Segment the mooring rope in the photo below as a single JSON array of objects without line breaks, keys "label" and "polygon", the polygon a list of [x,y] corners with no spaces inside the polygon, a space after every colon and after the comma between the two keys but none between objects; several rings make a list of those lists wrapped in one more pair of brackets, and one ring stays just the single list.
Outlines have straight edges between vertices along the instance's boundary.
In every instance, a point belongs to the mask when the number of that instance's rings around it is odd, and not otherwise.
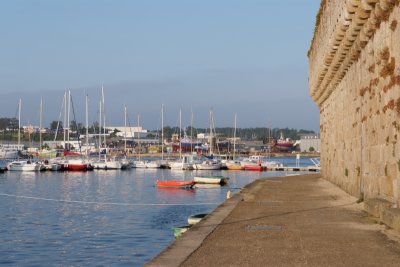
[{"label": "mooring rope", "polygon": [[57,199],[47,198],[28,196],[19,195],[11,194],[0,193],[0,196],[7,197],[11,197],[25,199],[39,200],[43,201],[60,202],[68,203],[81,204],[88,204],[105,205],[126,206],[191,206],[212,205],[219,205],[220,203],[205,202],[203,203],[129,203],[107,202],[101,202],[89,201],[69,200]]}]

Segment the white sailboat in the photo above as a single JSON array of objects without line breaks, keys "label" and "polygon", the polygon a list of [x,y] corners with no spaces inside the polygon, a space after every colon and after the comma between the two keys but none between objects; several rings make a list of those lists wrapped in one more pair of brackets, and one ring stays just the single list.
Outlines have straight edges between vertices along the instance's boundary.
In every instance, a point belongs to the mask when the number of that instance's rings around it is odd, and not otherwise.
[{"label": "white sailboat", "polygon": [[[213,159],[208,159],[207,157],[207,159],[203,161],[200,163],[194,164],[194,168],[198,170],[217,170],[221,169],[222,165],[222,164],[219,160]],[[209,140],[210,138],[209,145],[209,153],[212,158],[213,154],[213,135],[214,137],[213,130],[213,114],[211,109],[209,113],[210,125],[210,135]]]},{"label": "white sailboat", "polygon": [[[44,170],[44,166],[41,163],[32,161],[33,160],[19,160],[19,159],[9,163],[6,168],[10,171],[39,171]],[[20,145],[20,139],[21,119],[21,113],[22,101],[23,100],[19,99],[18,112],[18,119],[19,123],[18,128],[18,148]]]},{"label": "white sailboat", "polygon": [[18,156],[18,151],[22,150],[22,146],[19,146],[11,144],[0,144],[0,158],[2,159],[6,159],[17,158]]},{"label": "white sailboat", "polygon": [[[121,162],[115,157],[107,157],[107,150],[106,153],[102,156],[99,152],[99,159],[95,161],[92,162],[93,167],[96,169],[110,170],[117,169],[122,169],[123,166]],[[102,99],[100,103],[100,114],[103,114],[103,127],[104,133],[103,131],[104,137],[104,144],[105,148],[107,148],[106,137],[106,125],[105,106],[104,89],[102,85]],[[101,124],[101,119],[100,121],[100,126]]]},{"label": "white sailboat", "polygon": [[243,168],[240,161],[236,160],[236,138],[237,120],[237,115],[235,112],[234,121],[234,126],[233,149],[233,156],[232,160],[225,162],[227,169],[232,170],[242,170]]},{"label": "white sailboat", "polygon": [[176,161],[170,163],[170,168],[174,170],[190,170],[194,169],[193,162],[193,156],[191,155],[186,155],[182,156],[182,130],[182,112],[180,108],[179,115],[179,122],[180,126],[179,137],[179,159]]},{"label": "white sailboat", "polygon": [[[138,143],[139,147],[138,152],[138,160],[134,162],[136,168],[160,168],[161,166],[161,164],[160,163],[156,161],[142,160],[141,157],[141,144],[139,140],[140,140],[140,132],[138,132]],[[138,129],[140,129],[140,117],[138,114]]]}]

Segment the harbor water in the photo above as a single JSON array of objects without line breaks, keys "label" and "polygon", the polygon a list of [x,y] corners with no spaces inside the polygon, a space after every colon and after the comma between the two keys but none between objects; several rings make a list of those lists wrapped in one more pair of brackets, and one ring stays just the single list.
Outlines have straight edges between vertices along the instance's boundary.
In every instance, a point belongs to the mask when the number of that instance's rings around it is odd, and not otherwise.
[{"label": "harbor water", "polygon": [[[10,172],[0,173],[0,265],[9,266],[141,266],[162,251],[174,240],[173,227],[186,225],[188,216],[199,213],[210,213],[225,200],[228,191],[235,192],[257,179],[264,177],[283,176],[286,172],[215,171],[177,171],[166,169],[133,169],[122,171],[58,172]],[[192,180],[195,175],[211,175],[229,176],[229,183],[225,186],[204,187],[192,189],[176,189],[158,188],[154,186],[156,180]],[[311,165],[310,159],[300,159],[300,165]],[[281,162],[292,164],[295,159],[285,158]]]}]

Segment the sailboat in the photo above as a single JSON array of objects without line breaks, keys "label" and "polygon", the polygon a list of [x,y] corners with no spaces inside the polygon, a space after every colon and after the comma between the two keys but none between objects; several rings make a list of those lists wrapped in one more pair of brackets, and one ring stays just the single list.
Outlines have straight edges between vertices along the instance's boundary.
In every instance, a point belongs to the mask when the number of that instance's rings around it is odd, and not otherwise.
[{"label": "sailboat", "polygon": [[179,122],[180,126],[179,137],[179,159],[178,159],[175,161],[170,163],[170,165],[171,169],[176,170],[191,170],[194,168],[193,165],[193,156],[191,155],[182,155],[182,112],[180,108],[179,115]]},{"label": "sailboat", "polygon": [[[106,170],[117,169],[122,169],[123,165],[116,157],[107,157],[107,153],[103,154],[102,156],[99,152],[99,158],[97,161],[93,161],[92,164],[95,169],[102,169]],[[105,106],[104,89],[102,85],[102,98],[100,102],[100,116],[101,118],[101,114],[103,114],[103,128],[104,142],[104,146],[107,147],[106,138],[106,127]],[[101,146],[101,142],[99,142],[99,146]],[[100,118],[100,124],[102,123]],[[100,139],[101,141],[101,136]]]},{"label": "sailboat", "polygon": [[[138,168],[160,168],[161,166],[161,164],[159,162],[146,160],[141,160],[141,144],[139,140],[140,138],[140,132],[139,132],[138,133],[138,142],[139,146],[138,151],[138,159],[139,160],[135,161],[135,167]],[[140,117],[138,114],[138,132],[139,130],[140,128]]]},{"label": "sailboat", "polygon": [[217,170],[221,169],[222,165],[221,161],[213,158],[213,146],[214,148],[213,140],[214,136],[213,129],[213,113],[211,109],[209,112],[210,128],[209,136],[210,135],[209,140],[210,138],[209,145],[209,150],[210,158],[206,158],[205,160],[200,163],[194,164],[194,168],[198,170]]},{"label": "sailboat", "polygon": [[130,169],[132,166],[132,162],[129,161],[127,157],[128,152],[127,147],[127,119],[128,117],[127,108],[125,105],[124,110],[124,129],[125,133],[124,144],[124,157],[120,159],[120,161],[122,165],[122,169]]},{"label": "sailboat", "polygon": [[[10,171],[39,171],[44,170],[44,166],[41,163],[32,161],[33,160],[21,160],[17,159],[17,160],[11,162],[7,165],[7,169]],[[18,121],[19,125],[18,126],[18,147],[20,147],[20,139],[21,119],[21,113],[22,101],[23,100],[19,99],[18,112]]]},{"label": "sailboat", "polygon": [[236,137],[237,119],[237,115],[235,112],[234,123],[234,132],[233,143],[234,141],[233,150],[233,159],[229,161],[226,162],[226,165],[227,169],[232,170],[242,170],[243,168],[240,161],[235,160],[236,152]]},{"label": "sailboat", "polygon": [[70,139],[70,119],[71,97],[71,92],[72,91],[68,90],[68,95],[65,91],[64,98],[64,153],[65,159],[64,157],[63,164],[64,170],[71,171],[86,171],[91,168],[90,163],[81,156],[80,153],[69,151],[70,145],[69,141]]}]

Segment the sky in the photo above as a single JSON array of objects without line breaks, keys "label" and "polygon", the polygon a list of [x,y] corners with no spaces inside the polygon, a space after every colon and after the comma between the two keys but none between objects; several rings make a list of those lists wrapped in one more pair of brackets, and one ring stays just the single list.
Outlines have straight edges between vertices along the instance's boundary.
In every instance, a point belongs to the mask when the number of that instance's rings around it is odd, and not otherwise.
[{"label": "sky", "polygon": [[164,105],[164,125],[179,126],[179,112],[181,108],[183,126],[191,125],[192,112],[194,127],[209,127],[209,109],[213,110],[216,127],[234,127],[234,113],[237,113],[237,127],[264,127],[305,129],[319,131],[319,110],[309,95],[307,54],[312,38],[319,1],[286,0],[67,0],[1,0],[0,8],[0,117],[17,117],[18,99],[22,99],[21,123],[39,125],[39,99],[43,99],[43,119],[47,126],[54,120],[59,120],[63,95],[66,88],[71,90],[76,120],[85,123],[85,95],[89,96],[89,124],[97,121],[102,85],[105,93],[105,110],[108,126],[124,125],[124,106],[127,106],[129,123],[136,126],[138,114],[142,126],[149,129],[161,129],[161,106]]}]

